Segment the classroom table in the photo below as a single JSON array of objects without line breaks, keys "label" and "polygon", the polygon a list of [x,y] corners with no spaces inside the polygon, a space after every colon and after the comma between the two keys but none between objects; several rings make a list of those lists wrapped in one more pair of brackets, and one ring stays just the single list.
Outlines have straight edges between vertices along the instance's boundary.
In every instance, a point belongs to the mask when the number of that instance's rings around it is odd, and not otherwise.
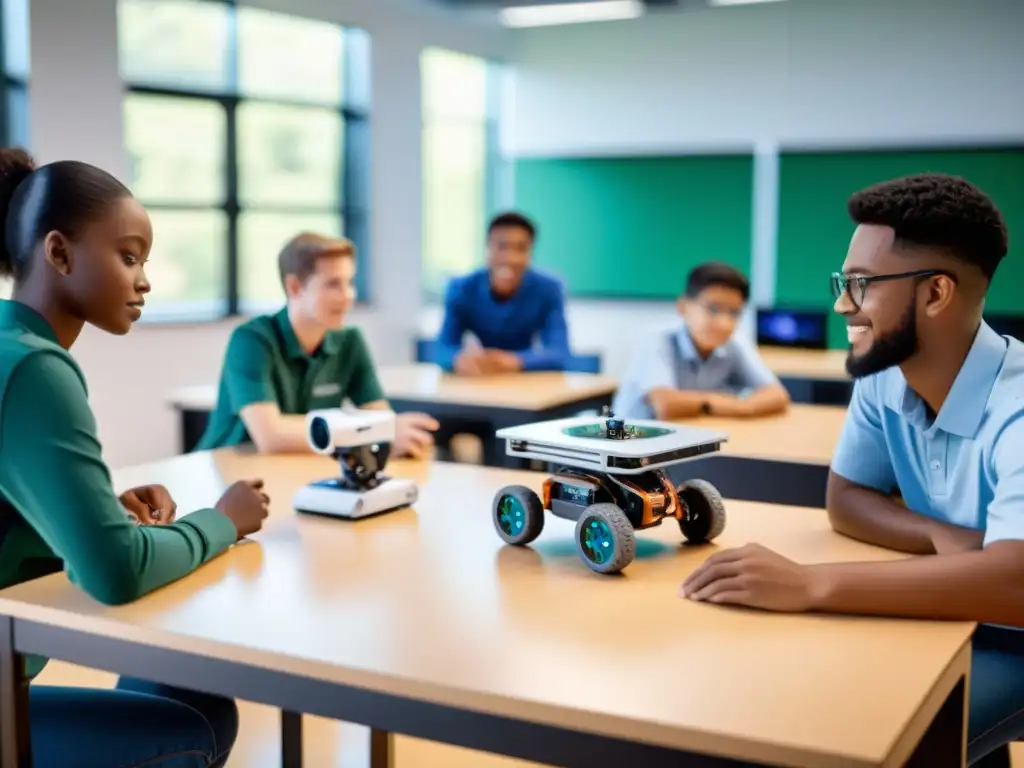
[{"label": "classroom table", "polygon": [[[407,365],[381,366],[379,375],[386,397],[397,412],[418,411],[429,413],[450,428],[461,423],[491,436],[483,440],[485,463],[489,465],[507,464],[509,460],[493,437],[494,430],[526,422],[564,417],[588,410],[598,410],[611,403],[617,384],[616,379],[600,374],[548,372],[534,372],[467,378],[444,373],[437,365],[420,363]],[[186,453],[194,447],[205,429],[208,417],[216,402],[217,390],[215,385],[199,385],[177,389],[170,394],[170,403],[181,415],[182,452]]]},{"label": "classroom table", "polygon": [[785,413],[755,418],[732,418],[705,416],[678,421],[682,424],[724,432],[729,438],[721,447],[721,453],[678,465],[669,469],[670,476],[677,481],[690,478],[703,478],[714,484],[729,498],[799,506],[823,507],[830,462],[846,419],[846,407],[792,403]]},{"label": "classroom table", "polygon": [[852,391],[852,381],[845,369],[847,350],[815,350],[767,346],[759,346],[759,352],[768,367],[778,376],[789,392],[794,402],[828,405],[848,405]]},{"label": "classroom table", "polygon": [[573,523],[548,516],[542,535],[529,547],[504,546],[493,527],[490,512],[496,490],[511,482],[539,489],[543,474],[436,462],[393,462],[391,473],[417,480],[422,492],[415,508],[354,522],[293,513],[289,500],[301,484],[334,474],[334,462],[315,456],[259,456],[238,449],[190,454],[114,473],[117,490],[143,483],[163,483],[175,494],[181,512],[213,502],[231,480],[262,476],[273,503],[265,529],[192,574],[127,606],[100,606],[59,573],[0,591],[0,768],[20,768],[27,701],[19,654],[34,653],[80,665],[280,707],[284,766],[300,766],[302,712],[368,726],[372,768],[390,765],[396,732],[556,766],[722,766],[751,764],[814,768],[923,766],[944,768],[963,765],[972,623],[782,614],[719,607],[679,599],[677,586],[710,552],[756,540],[800,562],[885,560],[901,556],[834,534],[822,510],[729,501],[727,527],[716,545],[683,546],[677,525],[667,524],[638,533],[637,559],[619,576],[601,576],[588,570],[575,553]]}]

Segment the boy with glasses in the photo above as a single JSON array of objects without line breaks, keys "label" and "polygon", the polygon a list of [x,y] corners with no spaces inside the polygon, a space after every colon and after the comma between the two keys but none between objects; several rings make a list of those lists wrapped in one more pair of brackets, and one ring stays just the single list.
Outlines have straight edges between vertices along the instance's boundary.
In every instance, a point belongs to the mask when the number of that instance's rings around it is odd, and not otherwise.
[{"label": "boy with glasses", "polygon": [[662,331],[640,346],[627,369],[613,403],[613,411],[622,418],[653,418],[671,420],[706,414],[741,417],[783,412],[791,402],[786,389],[761,359],[754,346],[737,337],[735,331],[749,298],[749,282],[743,274],[729,265],[719,262],[707,262],[689,272],[685,291],[676,304],[683,324],[667,332]]},{"label": "boy with glasses", "polygon": [[998,334],[981,319],[988,287],[1009,246],[1003,217],[988,196],[962,178],[926,173],[882,183],[853,195],[847,207],[856,225],[842,273],[834,276],[835,310],[846,319],[851,344],[846,368],[857,379],[844,428],[831,465],[826,504],[832,527],[841,534],[888,549],[920,555],[894,561],[803,565],[756,544],[712,554],[683,584],[682,593],[690,599],[780,611],[803,611],[978,622],[972,650],[967,755],[970,766],[1010,766],[1007,744],[1024,737],[1024,344]]}]

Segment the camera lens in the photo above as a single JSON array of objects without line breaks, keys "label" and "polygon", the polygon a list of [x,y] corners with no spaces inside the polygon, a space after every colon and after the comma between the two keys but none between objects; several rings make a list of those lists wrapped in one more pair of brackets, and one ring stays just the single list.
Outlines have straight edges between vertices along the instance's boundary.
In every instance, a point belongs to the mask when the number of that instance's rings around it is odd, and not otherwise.
[{"label": "camera lens", "polygon": [[326,420],[322,417],[316,417],[311,421],[310,432],[311,442],[317,450],[324,451],[330,448],[330,440],[331,442],[330,430]]}]

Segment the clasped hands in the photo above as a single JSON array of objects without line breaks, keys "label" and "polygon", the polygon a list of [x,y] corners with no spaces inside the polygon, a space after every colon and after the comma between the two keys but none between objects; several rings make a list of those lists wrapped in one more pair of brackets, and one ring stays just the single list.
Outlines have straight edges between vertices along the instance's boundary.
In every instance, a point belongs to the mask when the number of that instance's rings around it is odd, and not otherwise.
[{"label": "clasped hands", "polygon": [[177,506],[166,487],[162,485],[155,484],[135,487],[126,491],[119,496],[119,500],[127,512],[130,519],[137,524],[144,525],[163,525],[172,523],[176,515]]},{"label": "clasped hands", "polygon": [[462,350],[456,357],[454,361],[454,369],[457,374],[468,376],[489,375],[518,372],[522,370],[522,362],[517,354],[504,350],[484,348]]}]

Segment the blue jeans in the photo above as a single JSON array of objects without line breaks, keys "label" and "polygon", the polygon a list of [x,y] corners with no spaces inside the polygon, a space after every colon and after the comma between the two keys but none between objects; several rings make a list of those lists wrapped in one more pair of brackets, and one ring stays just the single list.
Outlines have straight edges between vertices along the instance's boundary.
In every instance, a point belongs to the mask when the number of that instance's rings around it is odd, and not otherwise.
[{"label": "blue jeans", "polygon": [[212,768],[223,765],[236,739],[238,728],[238,709],[233,700],[173,688],[122,677],[114,690],[36,686],[30,688],[30,736],[34,768]]},{"label": "blue jeans", "polygon": [[[1024,739],[1024,630],[1008,629],[983,625],[977,629],[973,639],[971,669],[968,732],[968,764],[973,765],[986,756],[991,760],[1004,751],[1009,743]],[[992,765],[1009,764],[1007,757],[1003,763],[993,761]]]}]

